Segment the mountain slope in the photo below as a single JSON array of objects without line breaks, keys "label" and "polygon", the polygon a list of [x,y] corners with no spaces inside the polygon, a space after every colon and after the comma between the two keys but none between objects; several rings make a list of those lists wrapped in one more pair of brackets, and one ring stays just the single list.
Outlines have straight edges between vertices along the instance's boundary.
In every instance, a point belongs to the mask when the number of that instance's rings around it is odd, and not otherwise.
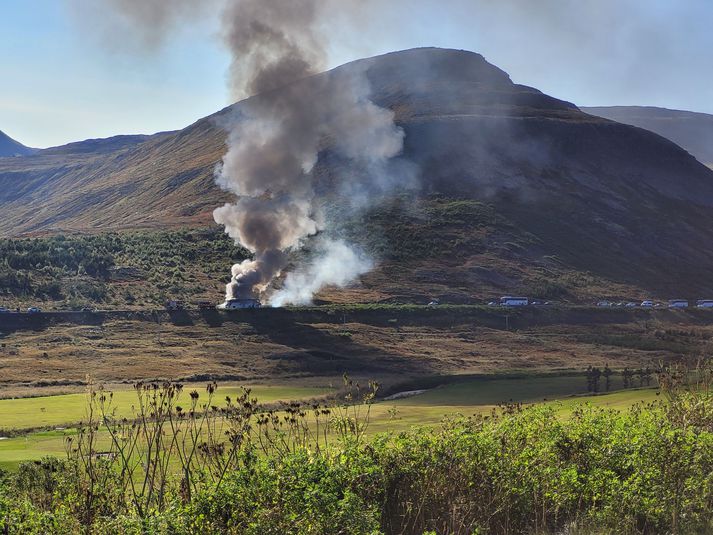
[{"label": "mountain slope", "polygon": [[32,154],[36,150],[25,146],[14,140],[0,130],[0,158],[5,157],[12,157]]},{"label": "mountain slope", "polygon": [[[425,300],[432,295],[455,301],[466,301],[501,292],[521,292],[546,297],[577,299],[625,295],[697,296],[708,291],[713,263],[713,210],[713,172],[673,143],[651,132],[583,113],[575,105],[552,98],[535,89],[513,83],[503,71],[471,52],[436,49],[416,49],[359,61],[319,76],[337,76],[350,69],[366,69],[375,102],[394,111],[397,123],[406,130],[405,157],[418,165],[421,187],[417,194],[371,208],[365,217],[346,219],[338,210],[333,185],[353,173],[349,163],[342,161],[325,146],[316,169],[319,191],[341,225],[339,232],[367,248],[380,262],[378,269],[364,277],[362,288],[321,294],[327,300]],[[0,159],[0,236],[75,230],[84,232],[210,224],[212,210],[228,198],[213,184],[212,171],[224,152],[225,133],[218,127],[220,116],[240,107],[239,103],[178,132],[163,133],[107,151],[85,151],[70,146],[19,159]]]},{"label": "mountain slope", "polygon": [[628,106],[614,106],[610,107],[588,107],[580,108],[585,112],[622,123],[640,127],[649,130],[669,139],[684,148],[702,162],[709,165],[713,165],[713,116],[709,114],[652,107]]}]

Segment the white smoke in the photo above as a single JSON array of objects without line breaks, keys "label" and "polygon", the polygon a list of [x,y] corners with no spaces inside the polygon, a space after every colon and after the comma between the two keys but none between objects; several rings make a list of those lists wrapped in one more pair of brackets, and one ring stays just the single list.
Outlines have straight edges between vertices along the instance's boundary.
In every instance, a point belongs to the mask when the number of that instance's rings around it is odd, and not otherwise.
[{"label": "white smoke", "polygon": [[272,295],[270,300],[271,306],[278,307],[289,304],[296,305],[312,305],[314,295],[323,288],[329,286],[344,287],[374,267],[373,261],[364,253],[355,249],[342,240],[331,240],[325,239],[319,243],[317,256],[309,263],[288,274],[285,280],[283,288]]}]

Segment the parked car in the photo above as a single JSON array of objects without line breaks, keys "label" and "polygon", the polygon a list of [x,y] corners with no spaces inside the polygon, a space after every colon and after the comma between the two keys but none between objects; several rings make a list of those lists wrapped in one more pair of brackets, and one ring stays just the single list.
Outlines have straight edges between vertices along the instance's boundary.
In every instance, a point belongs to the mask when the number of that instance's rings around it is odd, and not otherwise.
[{"label": "parked car", "polygon": [[628,308],[633,308],[638,306],[639,305],[635,302],[626,302],[624,306]]},{"label": "parked car", "polygon": [[713,308],[713,299],[705,299],[701,300],[698,300],[696,304],[697,308]]},{"label": "parked car", "polygon": [[0,307],[0,314],[6,314],[11,312],[10,310],[5,307]]},{"label": "parked car", "polygon": [[668,308],[688,308],[689,304],[688,300],[682,299],[672,299],[674,300],[669,300],[668,304]]},{"label": "parked car", "polygon": [[608,301],[604,300],[603,301],[599,301],[597,304],[597,307],[611,307],[612,305],[612,303]]},{"label": "parked car", "polygon": [[654,302],[650,300],[645,300],[641,302],[640,306],[644,308],[653,308],[654,304]]},{"label": "parked car", "polygon": [[27,308],[27,313],[30,314],[38,314],[42,312],[42,310],[38,307],[34,306]]}]

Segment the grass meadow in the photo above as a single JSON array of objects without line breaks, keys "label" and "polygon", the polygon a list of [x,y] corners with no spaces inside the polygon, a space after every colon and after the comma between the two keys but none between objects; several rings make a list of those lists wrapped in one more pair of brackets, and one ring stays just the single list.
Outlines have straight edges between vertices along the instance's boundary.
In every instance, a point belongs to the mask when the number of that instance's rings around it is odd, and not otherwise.
[{"label": "grass meadow", "polygon": [[[371,404],[368,434],[405,431],[415,426],[434,426],[451,416],[461,415],[466,416],[488,413],[502,403],[518,403],[527,404],[542,403],[552,405],[563,418],[567,417],[577,405],[587,404],[623,410],[638,402],[647,402],[656,399],[657,391],[653,388],[620,390],[587,396],[584,377],[559,376],[465,381],[434,388],[412,397],[390,401],[382,401]],[[0,440],[0,468],[15,469],[20,462],[41,459],[47,455],[64,457],[66,438],[76,433],[72,426],[86,418],[87,394],[66,394],[55,396],[0,400],[0,428],[9,436]],[[328,387],[276,386],[259,385],[250,387],[253,395],[259,402],[268,404],[280,401],[313,399],[328,396],[331,391]],[[133,388],[113,390],[113,403],[118,417],[131,417],[137,398]],[[235,398],[241,391],[241,385],[219,385],[215,400],[219,401],[228,396]],[[178,403],[189,404],[189,393],[195,389],[202,394],[204,386],[195,384],[184,388]],[[17,431],[39,428],[44,430],[23,433]],[[620,383],[612,381],[612,389],[621,388]]]}]

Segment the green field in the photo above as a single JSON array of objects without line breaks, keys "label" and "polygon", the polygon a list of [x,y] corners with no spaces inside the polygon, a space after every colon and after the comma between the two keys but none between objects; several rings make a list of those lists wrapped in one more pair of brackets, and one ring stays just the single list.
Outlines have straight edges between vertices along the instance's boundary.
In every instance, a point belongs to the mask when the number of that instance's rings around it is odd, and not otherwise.
[{"label": "green field", "polygon": [[[638,402],[653,401],[657,395],[656,389],[629,389],[594,396],[582,394],[585,389],[583,377],[533,377],[528,378],[485,380],[474,380],[443,386],[406,399],[375,403],[370,408],[369,434],[391,431],[400,431],[421,425],[436,425],[447,416],[460,415],[467,416],[489,412],[501,403],[509,401],[525,403],[544,402],[554,404],[561,415],[565,418],[576,405],[585,403],[619,409],[624,409]],[[0,440],[0,468],[14,468],[22,461],[39,459],[47,455],[64,456],[65,437],[75,433],[68,425],[83,419],[86,403],[86,394],[71,394],[61,396],[7,400],[0,400],[0,418],[5,429],[21,429],[45,426],[65,427],[69,428],[36,432]],[[281,400],[314,398],[328,393],[328,389],[281,386],[254,386],[251,391],[263,403]],[[137,396],[133,390],[121,390],[113,394],[118,414],[130,416]],[[235,396],[240,387],[235,385],[219,387],[215,398],[219,406],[225,396]],[[185,389],[181,396],[186,399],[191,389]],[[362,414],[367,410],[361,407]]]},{"label": "green field", "polygon": [[[436,425],[446,416],[461,415],[466,416],[488,413],[503,403],[512,402],[527,404],[543,402],[554,405],[563,417],[567,417],[575,406],[587,403],[597,406],[623,410],[639,402],[650,402],[657,398],[657,390],[652,388],[639,388],[601,393],[597,395],[587,395],[584,377],[560,377],[542,377],[468,381],[432,389],[413,397],[375,404],[371,410],[370,432],[399,431],[417,425]],[[617,387],[618,383],[611,382],[613,387]]]},{"label": "green field", "polygon": [[[34,429],[44,427],[63,427],[78,423],[86,418],[87,394],[66,394],[64,395],[0,400],[0,437],[3,430]],[[289,386],[250,386],[253,396],[263,403],[269,403],[281,400],[291,400],[306,399],[323,396],[328,393],[329,388],[313,388]],[[132,416],[132,406],[137,403],[136,392],[131,388],[113,391],[113,405],[116,409],[116,416],[128,417]],[[226,396],[235,397],[242,389],[237,385],[220,385],[215,397],[220,405]],[[193,390],[197,390],[202,398],[206,396],[204,384],[199,386],[185,386],[176,404],[190,405],[189,393]]]},{"label": "green field", "polygon": [[[454,383],[430,390],[420,395],[396,401],[397,405],[439,406],[444,405],[496,405],[501,403],[510,402],[530,403],[539,402],[587,393],[585,377],[579,376],[542,376],[534,377],[472,380]],[[622,388],[621,379],[617,377],[612,377],[611,390],[618,390]],[[603,390],[603,380],[601,385]]]}]

